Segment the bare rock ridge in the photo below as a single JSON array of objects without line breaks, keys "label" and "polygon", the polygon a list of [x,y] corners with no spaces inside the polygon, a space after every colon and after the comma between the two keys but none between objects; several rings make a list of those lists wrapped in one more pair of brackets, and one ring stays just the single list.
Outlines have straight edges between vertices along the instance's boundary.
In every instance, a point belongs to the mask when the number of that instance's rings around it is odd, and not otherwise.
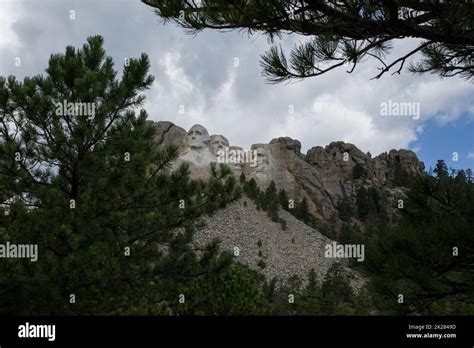
[{"label": "bare rock ridge", "polygon": [[[174,143],[180,147],[180,156],[175,166],[185,162],[190,165],[192,176],[199,178],[208,176],[210,162],[221,162],[229,164],[237,177],[243,172],[248,179],[254,178],[261,189],[265,189],[273,179],[277,188],[286,190],[290,199],[299,200],[306,196],[311,213],[317,218],[336,224],[340,224],[337,207],[342,198],[355,205],[357,190],[361,187],[376,187],[382,194],[382,199],[389,213],[397,200],[404,193],[402,178],[406,176],[415,176],[424,172],[424,164],[419,160],[414,152],[407,150],[393,150],[381,154],[373,158],[359,150],[355,145],[337,141],[323,147],[319,146],[313,147],[305,154],[301,153],[301,143],[297,140],[286,137],[275,138],[267,144],[255,144],[247,151],[230,143],[223,135],[210,135],[205,127],[198,125],[193,126],[188,132],[168,121],[150,122],[156,129],[155,141],[159,149]],[[356,165],[360,175],[354,176]]]},{"label": "bare rock ridge", "polygon": [[155,137],[154,139],[155,143],[160,150],[167,146],[171,144],[175,144],[179,145],[179,144],[183,143],[188,133],[182,128],[175,125],[171,122],[167,121],[162,121],[158,122],[148,121],[148,123],[154,126],[156,131]]}]

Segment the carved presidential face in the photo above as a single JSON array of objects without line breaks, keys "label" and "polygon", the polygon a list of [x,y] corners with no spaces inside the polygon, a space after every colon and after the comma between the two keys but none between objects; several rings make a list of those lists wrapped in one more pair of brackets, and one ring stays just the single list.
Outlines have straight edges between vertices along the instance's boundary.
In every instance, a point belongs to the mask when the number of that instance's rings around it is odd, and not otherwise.
[{"label": "carved presidential face", "polygon": [[231,166],[236,170],[242,171],[242,167],[245,162],[246,158],[245,151],[244,153],[243,148],[236,146],[230,146],[229,149],[229,157],[232,158]]},{"label": "carved presidential face", "polygon": [[269,151],[265,147],[256,145],[258,146],[252,146],[252,150],[256,152],[256,156],[257,156],[254,170],[258,172],[265,171],[269,168],[270,164]]},{"label": "carved presidential face", "polygon": [[210,137],[211,141],[211,152],[216,156],[218,156],[218,151],[220,150],[224,151],[226,147],[229,147],[229,142],[224,136],[220,135],[213,135]]},{"label": "carved presidential face", "polygon": [[208,148],[210,142],[210,138],[208,132],[203,126],[199,125],[196,125],[192,126],[188,133],[187,138],[187,143],[189,147],[193,149],[197,149]]}]

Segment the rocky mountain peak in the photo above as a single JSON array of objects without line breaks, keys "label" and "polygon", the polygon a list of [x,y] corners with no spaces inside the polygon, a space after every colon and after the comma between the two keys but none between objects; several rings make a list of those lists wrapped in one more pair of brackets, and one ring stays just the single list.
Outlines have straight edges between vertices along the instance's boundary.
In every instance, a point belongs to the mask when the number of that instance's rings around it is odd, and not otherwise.
[{"label": "rocky mountain peak", "polygon": [[281,148],[289,150],[294,152],[299,155],[301,152],[301,143],[299,140],[293,139],[289,137],[278,137],[280,138],[275,138],[271,140],[269,144],[280,144]]},{"label": "rocky mountain peak", "polygon": [[380,191],[382,200],[387,206],[387,212],[392,210],[393,201],[403,193],[404,180],[424,172],[424,165],[413,151],[402,149],[385,152],[373,158],[359,149],[355,145],[341,141],[335,141],[325,146],[316,146],[309,149],[306,155],[302,154],[300,141],[287,137],[274,138],[267,144],[262,143],[254,144],[247,150],[230,143],[224,135],[211,135],[203,126],[195,125],[188,132],[168,121],[150,122],[156,129],[155,142],[160,149],[173,143],[180,147],[180,156],[174,167],[184,162],[189,164],[193,177],[202,178],[209,174],[209,165],[213,162],[227,163],[238,177],[243,172],[248,179],[254,178],[263,191],[274,180],[277,189],[285,189],[290,199],[298,201],[305,197],[308,202],[310,211],[316,218],[338,222],[338,204],[343,198],[354,205],[357,197],[357,191],[362,187],[373,187]]}]

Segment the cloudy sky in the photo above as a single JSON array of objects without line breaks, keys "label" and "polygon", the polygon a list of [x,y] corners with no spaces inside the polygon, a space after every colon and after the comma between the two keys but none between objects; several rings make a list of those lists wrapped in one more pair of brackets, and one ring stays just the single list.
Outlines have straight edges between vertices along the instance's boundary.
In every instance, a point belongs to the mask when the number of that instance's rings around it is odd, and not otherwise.
[{"label": "cloudy sky", "polygon": [[[64,51],[67,45],[82,46],[88,36],[98,34],[104,36],[106,53],[114,58],[118,70],[126,57],[138,57],[143,51],[149,55],[151,62],[151,74],[155,76],[154,86],[147,92],[145,108],[152,120],[169,120],[186,129],[197,123],[206,127],[211,134],[225,134],[232,144],[248,148],[252,143],[269,142],[273,137],[288,136],[300,140],[304,151],[314,146],[324,146],[334,140],[343,140],[375,155],[393,148],[406,148],[414,150],[429,168],[438,159],[445,159],[448,165],[455,168],[474,167],[474,84],[458,78],[444,79],[429,75],[421,77],[412,75],[407,72],[394,76],[388,74],[379,80],[370,80],[377,72],[377,62],[371,61],[361,65],[350,75],[342,69],[325,75],[289,84],[269,85],[261,75],[259,58],[270,46],[264,36],[248,37],[246,33],[207,31],[193,37],[173,24],[163,25],[150,8],[136,0],[0,0],[0,76],[15,75],[20,78],[44,72],[50,54]],[[420,117],[381,116],[381,105],[390,101],[397,103],[419,103]],[[409,51],[417,41],[396,42],[394,54]],[[288,49],[301,38],[287,35],[280,43]],[[21,66],[15,66],[15,58],[21,58]],[[458,153],[458,161],[453,161],[453,152]],[[184,113],[179,113],[180,105],[184,105]]]}]

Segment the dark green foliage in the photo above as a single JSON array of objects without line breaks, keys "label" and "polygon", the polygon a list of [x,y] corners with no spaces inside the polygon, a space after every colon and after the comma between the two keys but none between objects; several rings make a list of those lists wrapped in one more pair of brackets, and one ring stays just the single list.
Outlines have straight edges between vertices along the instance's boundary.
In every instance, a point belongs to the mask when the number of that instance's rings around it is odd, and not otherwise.
[{"label": "dark green foliage", "polygon": [[272,209],[272,210],[268,212],[268,214],[271,219],[271,221],[276,222],[280,222],[280,217],[279,217],[277,209]]},{"label": "dark green foliage", "polygon": [[364,241],[364,237],[360,229],[356,224],[352,225],[345,223],[343,223],[339,236],[339,242],[343,244],[358,244],[363,242]]},{"label": "dark green foliage", "polygon": [[[1,203],[9,206],[9,216],[0,216],[0,242],[37,244],[39,251],[38,262],[7,258],[0,263],[0,312],[5,314],[160,314],[169,310],[162,304],[176,297],[177,289],[197,269],[204,272],[211,263],[196,256],[188,245],[198,217],[223,206],[240,194],[235,190],[236,181],[225,166],[213,167],[211,179],[207,182],[190,180],[188,167],[184,165],[171,174],[168,169],[178,153],[175,146],[161,152],[156,150],[153,142],[155,131],[146,121],[146,111],[134,112],[144,101],[143,91],[151,85],[153,78],[148,75],[149,61],[146,54],[124,66],[119,80],[111,59],[105,55],[102,37],[89,37],[82,49],[67,48],[65,54],[52,54],[45,76],[37,76],[18,81],[14,77],[0,78],[0,114],[5,122],[0,125],[0,181]],[[95,104],[95,115],[68,114],[58,111],[56,103],[72,102]],[[76,304],[69,303],[70,293],[76,296]],[[183,227],[183,233],[172,234],[177,227]],[[162,245],[168,245],[168,253],[163,252]],[[169,293],[158,291],[161,287],[169,289]],[[130,248],[130,257],[126,253],[126,248]],[[18,153],[21,159],[15,162]]]},{"label": "dark green foliage", "polygon": [[176,296],[175,313],[182,315],[261,315],[270,314],[271,309],[268,303],[262,286],[263,280],[262,276],[247,268],[239,265],[232,265],[223,271],[219,270],[214,270],[208,273],[208,275],[199,277],[191,283],[189,287],[183,289],[181,293],[185,294],[186,298],[185,304],[180,304]]},{"label": "dark green foliage", "polygon": [[318,281],[315,270],[312,268],[309,273],[308,276],[308,281],[307,290],[312,291],[313,291],[317,290],[318,286]]},{"label": "dark green foliage", "polygon": [[276,186],[273,180],[271,182],[265,191],[265,192],[260,191],[257,185],[255,180],[253,178],[248,182],[244,182],[244,191],[248,197],[253,199],[256,203],[257,207],[257,211],[261,209],[267,212],[268,217],[274,222],[280,223],[283,230],[287,229],[286,221],[279,216],[279,202],[281,191],[277,194]]},{"label": "dark green foliage", "polygon": [[[313,268],[309,273],[306,287],[302,287],[301,279],[295,276],[290,278],[279,288],[270,288],[268,283],[266,287],[272,290],[267,292],[269,295],[268,301],[272,304],[272,313],[282,315],[367,315],[373,306],[372,299],[368,297],[367,292],[361,289],[356,295],[349,284],[350,277],[340,264],[337,263],[332,265],[320,283]],[[294,295],[294,303],[289,303],[289,295]]]},{"label": "dark green foliage", "polygon": [[[242,188],[239,186],[235,186],[234,191],[232,197],[233,200],[237,200],[241,198],[242,196]],[[235,184],[232,183],[232,181],[228,181],[230,182],[227,184],[231,186],[228,186],[228,189]],[[233,181],[234,183],[236,182],[234,181]],[[233,177],[232,175],[231,177]]]},{"label": "dark green foliage", "polygon": [[262,269],[264,269],[266,267],[266,263],[261,259],[260,259],[257,264],[257,266],[261,268]]},{"label": "dark green foliage", "polygon": [[456,178],[454,179],[459,182],[467,182],[467,178],[466,173],[464,170],[458,170],[453,172],[452,176]]},{"label": "dark green foliage", "polygon": [[267,211],[274,222],[279,222],[278,215],[278,200],[276,187],[273,179],[265,191],[260,193],[259,198],[260,205],[263,209],[263,210]]},{"label": "dark green foliage", "polygon": [[277,192],[276,186],[273,180],[270,183],[265,192],[261,192],[257,186],[255,181],[252,177],[251,181],[244,183],[244,192],[251,198],[253,198],[257,206],[257,210],[261,209],[267,212],[267,214],[273,222],[277,222],[281,224],[282,230],[288,230],[287,221],[280,217],[278,212],[280,207],[288,211],[298,219],[313,227],[316,227],[316,219],[309,213],[309,205],[305,196],[300,202],[297,202],[294,209],[289,209],[289,200],[286,191],[283,189]]},{"label": "dark green foliage", "polygon": [[276,293],[277,295],[277,286],[278,280],[275,276],[269,281],[265,281],[263,284],[262,289],[266,300],[272,309],[272,315],[273,313],[273,306],[274,308],[273,300],[275,296]]},{"label": "dark green foliage", "polygon": [[206,195],[201,195],[200,199],[208,200],[207,203],[202,206],[204,212],[208,213],[220,208],[222,208],[226,206],[228,202],[241,198],[241,188],[237,184],[235,177],[231,175],[231,169],[223,163],[215,164],[217,163],[211,163],[210,169],[211,173],[211,177],[208,183],[200,182],[202,188],[208,191]]},{"label": "dark green foliage", "polygon": [[256,200],[259,206],[262,210],[267,211],[268,209],[267,201],[265,200],[265,196],[264,192],[263,192],[259,190],[258,195]]},{"label": "dark green foliage", "polygon": [[[237,30],[256,35],[266,35],[273,42],[288,33],[308,38],[296,44],[290,53],[284,53],[282,47],[275,44],[262,57],[263,73],[271,84],[322,75],[338,68],[351,72],[365,62],[376,62],[379,71],[373,78],[400,73],[407,58],[415,58],[409,67],[410,71],[418,74],[433,73],[445,77],[460,76],[468,80],[473,79],[472,58],[474,40],[472,36],[474,4],[470,1],[295,1],[286,0],[258,1],[237,1],[217,0],[197,1],[165,0],[141,0],[152,8],[165,21],[172,21],[196,34],[207,28],[224,31]],[[394,40],[418,39],[416,48],[392,58],[387,58],[392,51]]]},{"label": "dark green foliage", "polygon": [[276,200],[277,192],[275,184],[276,183],[272,180],[269,185],[267,189],[265,191],[265,195],[268,201],[269,200]]},{"label": "dark green foliage", "polygon": [[244,191],[248,197],[254,199],[254,200],[258,198],[260,191],[254,178],[251,178],[249,181],[244,183]]},{"label": "dark green foliage", "polygon": [[325,222],[314,219],[311,223],[311,224],[307,223],[307,224],[315,229],[325,236],[333,240],[337,240],[337,232],[336,232],[334,224],[325,223]]},{"label": "dark green foliage", "polygon": [[360,219],[364,219],[369,213],[370,206],[366,188],[362,186],[358,189],[356,199],[356,203],[358,216]]},{"label": "dark green foliage", "polygon": [[[140,94],[151,85],[153,78],[148,75],[149,63],[146,55],[131,60],[118,79],[111,58],[106,58],[101,37],[91,37],[82,49],[67,48],[65,53],[52,55],[45,75],[26,78],[21,82],[12,77],[0,79],[0,159],[0,242],[39,244],[38,262],[4,258],[0,264],[0,314],[167,314],[178,315],[368,314],[375,303],[380,314],[474,314],[474,242],[472,230],[474,223],[474,187],[470,170],[449,173],[444,161],[438,161],[433,177],[428,175],[416,179],[408,194],[399,225],[379,227],[386,215],[379,189],[360,187],[357,193],[357,216],[373,224],[362,234],[357,225],[343,224],[339,238],[340,243],[367,243],[365,269],[370,279],[371,298],[364,290],[354,295],[347,275],[339,263],[332,266],[324,279],[319,282],[313,269],[309,274],[306,289],[296,276],[278,288],[275,279],[267,283],[260,274],[236,263],[228,252],[218,253],[218,242],[213,242],[197,252],[190,244],[195,229],[204,227],[201,215],[215,212],[243,194],[228,166],[212,164],[210,180],[191,181],[188,167],[184,165],[172,172],[169,168],[178,155],[176,146],[157,152],[153,142],[155,130],[147,123],[145,110],[138,110],[145,98]],[[247,182],[243,173],[240,178],[244,193],[285,230],[287,222],[278,216],[279,205],[288,210],[288,196],[284,190],[277,191],[274,181],[262,193],[253,178]],[[315,221],[309,210],[309,203],[305,197],[289,212],[330,238],[336,239],[335,226]],[[97,106],[94,118],[56,113],[56,102],[93,103]],[[337,206],[342,220],[349,221],[353,214],[351,204],[343,199]],[[394,183],[404,185],[413,180],[400,171],[402,166],[398,165]],[[399,292],[405,296],[405,304],[396,303]],[[260,249],[258,267],[266,268]],[[288,294],[295,294],[295,304],[288,304]],[[76,304],[69,303],[70,294],[75,294]],[[186,296],[183,304],[179,302],[179,294]]]},{"label": "dark green foliage", "polygon": [[410,187],[413,181],[413,178],[407,173],[403,170],[399,161],[396,161],[393,173],[393,186],[398,187]]},{"label": "dark green foliage", "polygon": [[353,180],[355,180],[361,178],[366,178],[364,177],[368,174],[362,164],[358,163],[357,162],[353,168],[353,172],[352,174]]},{"label": "dark green foliage", "polygon": [[296,204],[295,211],[294,215],[299,219],[306,223],[310,223],[312,221],[312,217],[310,213],[309,212],[309,208],[308,203],[306,197],[304,197],[300,202]]},{"label": "dark green foliage", "polygon": [[[390,313],[447,314],[473,314],[474,269],[472,265],[474,258],[474,237],[472,231],[474,224],[474,187],[472,183],[448,176],[443,163],[439,162],[437,177],[427,176],[418,178],[408,195],[400,224],[391,228],[380,229],[367,247],[366,266],[372,278],[372,288],[379,294],[380,308]],[[397,303],[397,294],[404,294],[404,304]],[[453,248],[458,248],[458,255],[456,256]]]},{"label": "dark green foliage", "polygon": [[369,212],[376,214],[378,214],[380,211],[382,207],[381,206],[380,197],[378,189],[374,187],[369,187],[367,190],[367,196],[369,208]]},{"label": "dark green foliage", "polygon": [[280,204],[280,205],[283,209],[288,211],[289,209],[289,199],[287,193],[284,189],[281,189],[278,194],[278,200]]},{"label": "dark green foliage", "polygon": [[[331,266],[320,285],[313,269],[308,273],[308,282],[305,288],[301,288],[301,282],[297,279],[290,279],[277,291],[273,294],[274,304],[274,312],[280,314],[317,315],[335,315],[362,314],[362,305],[369,307],[370,303],[365,294],[359,295],[355,295],[349,283],[348,275],[339,263],[336,263]],[[294,305],[288,304],[288,295],[291,294],[295,295]]]},{"label": "dark green foliage", "polygon": [[323,293],[323,296],[334,296],[336,300],[336,303],[350,302],[353,295],[353,291],[348,281],[347,276],[340,263],[334,263],[328,271],[321,286],[321,289]]},{"label": "dark green foliage", "polygon": [[239,178],[240,183],[242,184],[246,181],[246,177],[244,173],[242,172]]},{"label": "dark green foliage", "polygon": [[448,173],[448,169],[446,164],[444,160],[438,160],[435,168],[433,172],[435,173],[437,178],[441,179],[445,179],[449,174]]},{"label": "dark green foliage", "polygon": [[360,187],[357,191],[356,201],[357,213],[358,217],[363,220],[367,222],[382,223],[388,223],[388,216],[384,207],[380,193],[378,189],[374,187],[370,187],[367,189],[364,187]]},{"label": "dark green foliage", "polygon": [[351,202],[350,201],[347,197],[345,197],[339,201],[337,207],[339,213],[339,217],[344,221],[348,221],[354,214]]}]

